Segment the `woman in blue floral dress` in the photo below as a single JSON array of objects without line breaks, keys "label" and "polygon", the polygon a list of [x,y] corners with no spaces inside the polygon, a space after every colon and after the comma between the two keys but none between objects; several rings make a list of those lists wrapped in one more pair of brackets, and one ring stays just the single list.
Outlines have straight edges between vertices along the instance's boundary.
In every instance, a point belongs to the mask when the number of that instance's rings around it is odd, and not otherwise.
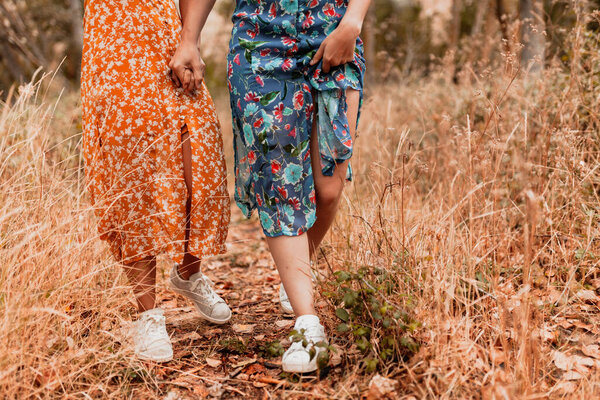
[{"label": "woman in blue floral dress", "polygon": [[235,158],[236,202],[248,218],[256,210],[286,291],[281,290],[282,305],[290,304],[297,317],[296,330],[304,330],[307,341],[294,343],[284,355],[283,368],[290,372],[308,372],[316,369],[316,354],[324,348],[316,344],[327,340],[313,306],[310,259],[332,224],[346,180],[352,179],[352,172],[349,163],[362,95],[365,66],[362,45],[359,34],[371,0],[237,0],[233,18],[234,24],[228,59],[228,80],[233,118]]}]

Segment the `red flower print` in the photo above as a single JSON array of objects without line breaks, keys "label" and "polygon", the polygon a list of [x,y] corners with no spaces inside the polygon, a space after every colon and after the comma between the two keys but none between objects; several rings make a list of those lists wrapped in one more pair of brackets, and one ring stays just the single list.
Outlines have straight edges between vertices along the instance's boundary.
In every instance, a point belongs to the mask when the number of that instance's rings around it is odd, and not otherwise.
[{"label": "red flower print", "polygon": [[342,73],[338,74],[336,77],[336,80],[339,82],[344,80],[345,78],[344,74],[340,74]]},{"label": "red flower print", "polygon": [[241,101],[241,99],[238,99],[237,104],[238,109],[241,110],[242,110]]},{"label": "red flower print", "polygon": [[312,103],[308,105],[307,104],[306,111],[307,116],[309,116],[313,113],[314,109],[314,103]]},{"label": "red flower print", "polygon": [[318,0],[310,0],[309,7],[312,8],[316,7],[318,4]]},{"label": "red flower print", "polygon": [[258,206],[262,207],[263,203],[261,196],[258,194],[256,194],[256,198]]},{"label": "red flower print", "polygon": [[310,203],[316,204],[316,194],[315,190],[312,190],[310,194],[309,195],[309,200],[312,202]]},{"label": "red flower print", "polygon": [[281,103],[275,107],[274,111],[275,119],[280,122],[282,122],[283,118],[283,112],[285,107],[283,103]]},{"label": "red flower print", "polygon": [[297,91],[294,95],[293,101],[295,110],[299,110],[302,109],[304,104],[304,93],[301,91]]},{"label": "red flower print", "polygon": [[281,169],[281,165],[278,161],[274,160],[271,163],[271,170],[273,174],[277,174]]},{"label": "red flower print", "polygon": [[307,29],[313,25],[315,21],[315,19],[312,15],[311,11],[308,11],[306,18],[303,23],[302,26],[304,29]]},{"label": "red flower print", "polygon": [[301,204],[299,199],[295,197],[289,199],[288,202],[295,210],[300,210]]},{"label": "red flower print", "polygon": [[256,93],[252,92],[248,92],[244,98],[245,101],[248,102],[258,102],[260,101],[260,97],[258,97]]},{"label": "red flower print", "polygon": [[313,77],[314,79],[318,79],[320,75],[321,71],[320,69],[316,69],[314,72]]},{"label": "red flower print", "polygon": [[344,144],[345,146],[349,148],[352,147],[352,140],[350,139],[344,142]]},{"label": "red flower print", "polygon": [[271,51],[270,49],[263,49],[262,51],[261,49],[260,55],[261,57],[265,57],[269,55]]},{"label": "red flower print", "polygon": [[346,0],[336,0],[336,6],[339,7],[343,7],[344,5],[344,1]]},{"label": "red flower print", "polygon": [[257,74],[256,79],[255,77],[257,83],[262,87],[264,87],[264,83],[263,79],[259,76]]},{"label": "red flower print", "polygon": [[272,18],[276,18],[277,16],[277,8],[276,3],[273,3],[270,8],[269,15]]},{"label": "red flower print", "polygon": [[296,42],[296,40],[290,37],[283,37],[282,39],[282,43],[287,46],[293,46]]},{"label": "red flower print", "polygon": [[284,130],[290,130],[291,129],[291,125],[290,124],[286,124],[284,128],[286,129]]},{"label": "red flower print", "polygon": [[296,128],[294,128],[289,132],[288,136],[291,137],[296,138],[297,132],[296,133]]},{"label": "red flower print", "polygon": [[[241,21],[239,25],[240,27],[244,27],[245,25],[245,21]],[[239,14],[238,16],[240,16]]]},{"label": "red flower print", "polygon": [[256,153],[254,151],[250,151],[247,156],[248,160],[248,161],[250,164],[254,164],[256,162],[257,158]]},{"label": "red flower print", "polygon": [[233,62],[239,66],[240,64],[241,66],[240,59],[240,54],[237,54],[233,60]]},{"label": "red flower print", "polygon": [[286,199],[288,198],[288,194],[287,190],[283,187],[278,187],[277,189],[279,193],[282,198]]},{"label": "red flower print", "polygon": [[256,128],[260,128],[262,125],[264,121],[263,118],[260,118],[256,120],[253,125]]},{"label": "red flower print", "polygon": [[283,71],[287,71],[291,69],[292,65],[292,60],[289,58],[288,58],[284,60],[282,64],[282,69]]},{"label": "red flower print", "polygon": [[334,17],[336,15],[335,8],[329,3],[327,3],[323,8],[323,10],[324,14],[330,17]]}]

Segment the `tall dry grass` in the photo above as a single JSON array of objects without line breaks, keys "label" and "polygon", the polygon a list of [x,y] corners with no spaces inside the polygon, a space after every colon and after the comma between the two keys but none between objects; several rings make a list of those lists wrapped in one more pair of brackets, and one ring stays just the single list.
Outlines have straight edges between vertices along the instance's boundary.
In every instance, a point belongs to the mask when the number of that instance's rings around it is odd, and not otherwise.
[{"label": "tall dry grass", "polygon": [[2,240],[0,251],[0,326],[0,346],[3,350],[0,360],[0,398],[30,398],[62,397],[68,394],[79,397],[120,398],[129,391],[128,383],[135,374],[144,377],[143,371],[116,345],[120,324],[131,309],[126,302],[131,293],[121,278],[119,268],[111,261],[97,236],[90,205],[86,199],[80,150],[78,95],[74,93],[62,95],[56,98],[55,89],[49,89],[50,76],[10,93],[0,112],[0,229]]},{"label": "tall dry grass", "polygon": [[[426,78],[409,78],[399,84],[371,87],[365,105],[355,161],[356,179],[346,193],[342,208],[323,256],[334,269],[354,269],[364,266],[378,267],[400,276],[398,289],[386,300],[410,313],[422,326],[413,335],[422,347],[413,358],[389,365],[385,371],[401,383],[397,394],[425,398],[488,398],[597,397],[598,370],[593,367],[582,379],[567,380],[553,362],[553,351],[578,352],[581,345],[598,340],[591,328],[580,334],[559,325],[569,318],[590,326],[599,321],[597,303],[577,295],[584,289],[597,289],[599,217],[598,130],[600,48],[597,35],[585,29],[583,19],[572,33],[570,58],[565,65],[551,65],[539,76],[529,76],[511,64],[478,75],[466,66],[454,81],[454,72],[443,66]],[[0,316],[0,349],[0,392],[3,398],[135,398],[138,390],[154,392],[157,384],[146,368],[116,344],[120,325],[129,318],[128,290],[120,273],[97,238],[83,179],[76,94],[65,94],[57,100],[39,83],[19,88],[2,107],[0,114]],[[364,390],[369,375],[355,366],[348,366],[345,380],[336,383],[341,397],[352,397]]]},{"label": "tall dry grass", "polygon": [[[597,364],[580,375],[567,375],[553,362],[557,354],[581,354],[582,346],[598,343],[599,308],[594,290],[598,290],[599,214],[599,83],[600,59],[598,35],[585,27],[599,16],[583,16],[570,36],[569,58],[548,67],[540,76],[530,75],[509,60],[503,67],[477,75],[467,65],[459,74],[456,84],[443,66],[426,79],[410,79],[399,85],[372,89],[364,113],[355,164],[358,178],[345,198],[343,211],[337,220],[327,255],[332,263],[353,270],[366,266],[387,269],[400,275],[401,285],[388,301],[407,310],[424,325],[416,335],[422,344],[420,352],[405,364],[391,368],[401,385],[400,393],[425,398],[535,398],[554,397],[593,398],[599,396]],[[572,321],[579,321],[581,330],[574,332]]]}]

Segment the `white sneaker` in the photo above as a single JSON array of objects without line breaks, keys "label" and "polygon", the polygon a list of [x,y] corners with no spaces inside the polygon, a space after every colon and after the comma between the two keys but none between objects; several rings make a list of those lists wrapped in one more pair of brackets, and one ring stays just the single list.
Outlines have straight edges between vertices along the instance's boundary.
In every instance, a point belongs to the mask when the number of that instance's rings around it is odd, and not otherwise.
[{"label": "white sneaker", "polygon": [[294,312],[291,303],[283,285],[284,284],[280,284],[279,294],[280,304],[282,309],[285,314],[294,314]]},{"label": "white sneaker", "polygon": [[194,304],[199,314],[207,320],[216,324],[223,324],[229,321],[232,316],[232,312],[225,302],[214,290],[212,281],[200,272],[192,275],[189,280],[184,280],[179,276],[177,265],[175,265],[171,273],[170,280],[170,284],[173,290],[178,293],[191,300]]},{"label": "white sneaker", "polygon": [[[315,315],[304,315],[299,317],[296,321],[294,329],[300,334],[304,336],[304,340],[295,341],[284,354],[282,360],[282,367],[285,372],[298,373],[305,373],[312,372],[318,369],[317,360],[320,353],[325,350],[328,344],[324,329],[320,322],[319,317]],[[314,349],[314,353],[311,358],[311,350]]]},{"label": "white sneaker", "polygon": [[165,319],[162,309],[157,308],[140,313],[138,320],[133,323],[133,332],[134,349],[135,353],[140,359],[155,362],[164,362],[171,361],[173,357],[173,351],[169,335],[166,330]]}]

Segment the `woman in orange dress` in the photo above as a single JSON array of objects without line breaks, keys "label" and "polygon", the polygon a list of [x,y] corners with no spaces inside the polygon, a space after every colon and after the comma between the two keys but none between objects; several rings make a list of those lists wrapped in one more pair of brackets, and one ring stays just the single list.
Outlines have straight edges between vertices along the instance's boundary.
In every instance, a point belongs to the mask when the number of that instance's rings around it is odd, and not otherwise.
[{"label": "woman in orange dress", "polygon": [[[169,361],[172,357],[172,349],[162,311],[156,307],[155,293],[156,255],[167,252],[177,263],[171,273],[171,284],[175,290],[192,300],[201,316],[215,323],[225,323],[231,318],[231,312],[225,303],[214,291],[210,282],[199,270],[201,258],[223,253],[229,220],[229,198],[226,186],[226,171],[220,127],[210,95],[197,71],[204,71],[197,45],[182,40],[186,29],[201,29],[208,14],[182,0],[181,20],[174,0],[85,0],[85,32],[82,73],[82,92],[84,131],[83,148],[91,200],[97,217],[100,237],[108,242],[115,258],[123,264],[136,296],[140,313],[133,334],[136,355],[152,361]],[[184,82],[173,83],[169,64],[176,52],[193,62],[195,74],[183,72]]]}]

